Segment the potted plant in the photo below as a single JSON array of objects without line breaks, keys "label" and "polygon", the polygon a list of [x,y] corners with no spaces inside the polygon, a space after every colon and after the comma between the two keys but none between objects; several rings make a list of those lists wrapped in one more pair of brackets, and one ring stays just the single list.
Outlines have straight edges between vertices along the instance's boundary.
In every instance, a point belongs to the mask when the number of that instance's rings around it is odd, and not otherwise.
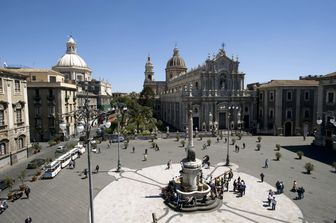
[{"label": "potted plant", "polygon": [[232,145],[234,145],[236,141],[236,139],[232,138],[231,141],[232,141]]},{"label": "potted plant", "polygon": [[37,176],[36,175],[32,176],[31,182],[32,181],[33,182],[37,180]]},{"label": "potted plant", "polygon": [[200,133],[199,137],[200,141],[202,141],[202,137],[203,137]]},{"label": "potted plant", "polygon": [[12,200],[13,199],[13,195],[12,190],[11,192],[13,186],[15,182],[15,180],[11,177],[7,176],[5,179],[5,183],[6,185],[9,189],[9,191],[7,195],[8,195],[8,200]]},{"label": "potted plant", "polygon": [[279,161],[282,155],[280,152],[276,152],[275,154],[277,162],[278,161]]},{"label": "potted plant", "polygon": [[335,174],[336,172],[336,161],[335,160],[332,164],[332,166],[335,170]]},{"label": "potted plant", "polygon": [[36,172],[36,176],[37,176],[41,175],[42,171],[41,168],[37,168]]},{"label": "potted plant", "polygon": [[257,147],[257,151],[260,151],[261,147],[261,144],[258,143],[256,146]]},{"label": "potted plant", "polygon": [[38,143],[34,143],[33,145],[34,153],[36,153],[40,152],[41,149],[41,145]]},{"label": "potted plant", "polygon": [[182,147],[186,146],[185,145],[185,140],[181,140],[180,142]]},{"label": "potted plant", "polygon": [[242,137],[242,134],[240,133],[238,133],[237,136],[240,141]]},{"label": "potted plant", "polygon": [[307,172],[307,174],[308,174],[312,173],[310,172],[314,170],[314,165],[311,163],[309,162],[304,165],[306,166],[304,166]]},{"label": "potted plant", "polygon": [[276,144],[275,146],[277,151],[279,151],[281,147],[280,144]]},{"label": "potted plant", "polygon": [[262,138],[263,137],[259,136],[257,137],[259,144],[261,142]]},{"label": "potted plant", "polygon": [[20,184],[19,188],[22,192],[26,187],[26,184],[25,186],[24,182],[26,175],[26,171],[24,170],[22,170],[18,176],[18,178],[21,182],[21,186]]},{"label": "potted plant", "polygon": [[297,152],[298,158],[298,159],[302,159],[303,154],[304,155],[303,151],[299,151]]},{"label": "potted plant", "polygon": [[124,141],[124,149],[127,149],[128,148],[128,144],[130,144],[126,141]]},{"label": "potted plant", "polygon": [[176,134],[176,141],[179,141],[180,139],[180,135],[178,131]]},{"label": "potted plant", "polygon": [[156,142],[152,142],[152,148],[155,148],[156,146]]},{"label": "potted plant", "polygon": [[207,141],[207,145],[210,146],[211,144],[211,139],[208,139]]},{"label": "potted plant", "polygon": [[220,138],[222,141],[223,137],[223,132],[221,130],[220,134]]}]

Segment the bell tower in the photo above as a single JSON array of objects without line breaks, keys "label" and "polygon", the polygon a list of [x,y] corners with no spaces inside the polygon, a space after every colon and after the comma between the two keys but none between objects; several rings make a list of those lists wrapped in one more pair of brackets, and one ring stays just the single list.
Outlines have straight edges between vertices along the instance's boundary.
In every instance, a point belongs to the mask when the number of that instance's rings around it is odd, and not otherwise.
[{"label": "bell tower", "polygon": [[150,57],[149,55],[146,63],[145,66],[145,82],[150,81],[154,81],[154,76],[153,65],[150,59]]}]

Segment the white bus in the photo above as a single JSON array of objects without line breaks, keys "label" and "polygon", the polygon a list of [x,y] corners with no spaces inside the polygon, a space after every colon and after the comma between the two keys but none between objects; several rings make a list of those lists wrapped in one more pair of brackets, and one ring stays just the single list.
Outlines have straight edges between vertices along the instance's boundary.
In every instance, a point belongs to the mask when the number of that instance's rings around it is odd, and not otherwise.
[{"label": "white bus", "polygon": [[75,147],[76,148],[80,149],[79,150],[79,153],[82,155],[85,151],[85,147],[81,144],[78,143]]},{"label": "white bus", "polygon": [[78,158],[79,148],[76,147],[72,149],[68,152],[71,154],[71,160],[74,160]]},{"label": "white bus", "polygon": [[61,169],[61,165],[60,161],[56,160],[52,162],[45,166],[45,171],[43,175],[43,178],[52,178],[56,176],[60,171]]},{"label": "white bus", "polygon": [[61,163],[61,168],[65,168],[68,164],[69,166],[69,164],[71,160],[71,153],[68,152],[63,155],[57,158],[57,161],[58,159]]}]

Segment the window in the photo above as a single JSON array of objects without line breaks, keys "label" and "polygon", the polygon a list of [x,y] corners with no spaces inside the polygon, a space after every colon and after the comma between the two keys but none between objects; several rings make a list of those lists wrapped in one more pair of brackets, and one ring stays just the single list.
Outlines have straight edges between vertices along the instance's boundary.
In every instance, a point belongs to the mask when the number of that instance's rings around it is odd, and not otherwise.
[{"label": "window", "polygon": [[4,110],[0,110],[0,127],[3,126],[4,126]]},{"label": "window", "polygon": [[309,118],[310,114],[309,115],[309,110],[307,109],[305,109],[304,114],[304,118]]},{"label": "window", "polygon": [[35,115],[40,115],[40,107],[35,107]]},{"label": "window", "polygon": [[287,119],[291,119],[292,117],[292,112],[293,111],[289,110],[286,112],[286,115]]},{"label": "window", "polygon": [[263,117],[263,110],[261,109],[259,109],[259,117]]},{"label": "window", "polygon": [[269,100],[272,101],[274,101],[274,93],[275,92],[271,91],[269,96]]},{"label": "window", "polygon": [[20,92],[20,81],[19,80],[15,80],[15,91],[16,93]]},{"label": "window", "polygon": [[54,76],[49,76],[49,82],[54,83],[56,82],[56,77]]},{"label": "window", "polygon": [[3,141],[1,144],[0,142],[0,156],[7,154],[6,153],[6,145]]},{"label": "window", "polygon": [[32,81],[36,81],[36,76],[32,76]]},{"label": "window", "polygon": [[328,104],[333,103],[334,103],[335,98],[334,93],[335,92],[328,92],[327,95],[327,103],[330,103]]},{"label": "window", "polygon": [[289,91],[287,93],[287,99],[288,101],[292,101],[292,93],[293,92]]},{"label": "window", "polygon": [[309,91],[305,91],[304,94],[304,99],[305,101],[309,101],[310,97],[310,92]]},{"label": "window", "polygon": [[22,123],[22,110],[21,109],[17,109],[16,112],[16,123]]},{"label": "window", "polygon": [[261,91],[259,95],[259,100],[262,101],[263,99],[263,93]]},{"label": "window", "polygon": [[35,89],[35,96],[39,96],[39,89]]},{"label": "window", "polygon": [[53,90],[51,89],[49,89],[49,95],[50,97],[53,96]]},{"label": "window", "polygon": [[18,139],[18,149],[23,149],[24,147],[24,140],[22,137]]},{"label": "window", "polygon": [[274,115],[274,111],[275,110],[271,109],[269,111],[269,118],[272,119],[273,119]]},{"label": "window", "polygon": [[4,79],[0,78],[0,93],[3,93],[3,80]]},{"label": "window", "polygon": [[48,110],[49,113],[49,116],[54,116],[55,114],[55,106],[49,106],[48,108],[49,112]]},{"label": "window", "polygon": [[42,123],[41,119],[35,119],[35,128],[41,128],[42,127]]}]

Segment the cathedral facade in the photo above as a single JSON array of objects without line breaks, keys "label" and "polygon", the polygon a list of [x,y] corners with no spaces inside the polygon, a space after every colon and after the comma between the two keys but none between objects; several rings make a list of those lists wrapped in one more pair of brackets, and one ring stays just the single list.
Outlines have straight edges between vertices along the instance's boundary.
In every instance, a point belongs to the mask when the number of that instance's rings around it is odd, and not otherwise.
[{"label": "cathedral facade", "polygon": [[223,47],[213,58],[208,57],[204,63],[195,69],[188,70],[185,62],[181,56],[178,49],[174,47],[173,55],[168,61],[166,67],[166,81],[154,81],[154,77],[153,66],[148,58],[145,68],[145,76],[144,87],[151,87],[156,95],[160,105],[158,107],[161,120],[172,127],[182,131],[186,130],[187,122],[187,113],[188,105],[191,104],[193,112],[193,122],[194,130],[198,129],[203,131],[227,129],[226,128],[252,130],[256,125],[254,117],[257,110],[256,105],[256,91],[246,90],[244,86],[245,73],[239,71],[239,63],[238,59],[228,58]]}]

